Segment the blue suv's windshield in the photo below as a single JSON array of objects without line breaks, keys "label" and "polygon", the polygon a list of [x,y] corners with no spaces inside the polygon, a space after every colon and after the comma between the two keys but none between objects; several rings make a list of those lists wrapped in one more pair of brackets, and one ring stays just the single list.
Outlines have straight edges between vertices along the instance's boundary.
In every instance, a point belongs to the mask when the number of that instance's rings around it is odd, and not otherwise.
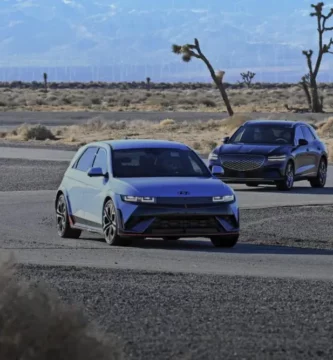
[{"label": "blue suv's windshield", "polygon": [[198,156],[191,150],[186,150],[167,148],[142,148],[138,149],[114,150],[112,158],[113,173],[114,177],[185,177],[210,177],[212,176],[208,169]]},{"label": "blue suv's windshield", "polygon": [[265,144],[274,145],[293,144],[294,138],[294,129],[290,125],[276,124],[277,125],[269,124],[253,124],[255,125],[244,126],[240,127],[236,132],[230,139],[227,143],[231,143],[238,144],[236,143],[249,144]]}]

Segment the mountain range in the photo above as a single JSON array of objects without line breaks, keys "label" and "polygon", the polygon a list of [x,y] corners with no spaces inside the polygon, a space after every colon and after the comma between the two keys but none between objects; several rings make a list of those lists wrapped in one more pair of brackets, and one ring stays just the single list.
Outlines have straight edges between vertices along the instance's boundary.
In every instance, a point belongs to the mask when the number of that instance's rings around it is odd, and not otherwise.
[{"label": "mountain range", "polygon": [[[250,70],[257,73],[257,81],[296,81],[307,71],[302,49],[316,48],[316,20],[309,17],[311,0],[228,0],[121,0],[113,2],[106,0],[0,0],[0,11],[2,22],[0,29],[0,43],[1,59],[0,80],[39,80],[43,71],[48,71],[50,80],[59,81],[73,80],[78,81],[137,81],[149,76],[155,81],[209,81],[209,75],[203,64],[196,59],[189,64],[182,63],[181,58],[171,53],[171,45],[193,42],[194,36],[199,39],[202,49],[215,68],[226,70],[226,81],[238,81],[240,72]],[[326,55],[321,74],[321,80],[330,81],[331,55]]]}]

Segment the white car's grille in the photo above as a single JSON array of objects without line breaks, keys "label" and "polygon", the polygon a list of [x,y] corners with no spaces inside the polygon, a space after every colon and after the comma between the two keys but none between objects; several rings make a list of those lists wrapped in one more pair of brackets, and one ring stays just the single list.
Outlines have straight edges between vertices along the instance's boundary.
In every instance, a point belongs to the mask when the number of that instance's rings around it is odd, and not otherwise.
[{"label": "white car's grille", "polygon": [[236,171],[252,171],[258,169],[263,165],[265,161],[265,157],[260,155],[222,155],[221,158],[221,163],[224,168]]}]

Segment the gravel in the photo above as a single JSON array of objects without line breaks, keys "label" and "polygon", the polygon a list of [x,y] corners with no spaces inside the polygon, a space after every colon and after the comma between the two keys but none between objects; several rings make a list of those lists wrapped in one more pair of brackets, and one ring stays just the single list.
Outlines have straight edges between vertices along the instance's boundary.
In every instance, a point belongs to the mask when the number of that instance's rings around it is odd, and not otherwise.
[{"label": "gravel", "polygon": [[138,272],[122,270],[108,270],[62,267],[21,266],[18,275],[25,280],[43,280],[50,286],[57,289],[62,299],[67,302],[80,304],[89,318],[96,321],[103,330],[120,336],[125,345],[126,359],[297,359],[333,359],[333,287],[331,282],[254,278],[244,277],[212,276],[170,273]]},{"label": "gravel", "polygon": [[0,191],[16,191],[49,190],[56,189],[60,183],[64,173],[68,166],[68,162],[57,162],[14,159],[6,159],[0,158]]}]

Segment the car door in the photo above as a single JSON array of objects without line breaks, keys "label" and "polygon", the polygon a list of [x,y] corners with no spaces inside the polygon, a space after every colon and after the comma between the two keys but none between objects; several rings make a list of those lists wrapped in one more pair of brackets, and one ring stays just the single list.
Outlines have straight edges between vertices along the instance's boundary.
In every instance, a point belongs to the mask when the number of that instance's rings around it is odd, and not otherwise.
[{"label": "car door", "polygon": [[[102,225],[102,212],[104,200],[108,191],[109,179],[108,177],[90,177],[86,174],[86,187],[85,192],[86,196],[84,210],[85,208],[85,215],[86,221],[88,226],[100,228]],[[109,165],[110,165],[108,159],[110,159],[110,155],[108,155],[107,149],[103,147],[99,147],[96,153],[92,166],[94,168],[98,167],[102,169],[104,174],[110,174]]]},{"label": "car door", "polygon": [[308,158],[307,150],[306,146],[301,146],[299,145],[299,141],[300,139],[304,139],[304,135],[300,126],[296,126],[295,131],[294,139],[295,149],[293,152],[295,165],[295,175],[298,176],[302,176],[306,173],[307,169]]},{"label": "car door", "polygon": [[308,126],[302,125],[301,128],[304,135],[304,138],[308,141],[308,145],[304,147],[306,147],[306,155],[307,153],[306,161],[307,169],[305,174],[308,175],[314,175],[317,173],[317,169],[319,164],[318,152],[316,149],[315,138],[309,129]]},{"label": "car door", "polygon": [[78,159],[73,165],[72,169],[68,173],[68,183],[67,187],[68,193],[68,198],[72,214],[76,223],[85,224],[85,217],[84,204],[86,200],[86,195],[85,193],[87,184],[86,183],[87,170],[91,168],[96,154],[97,148],[92,146],[86,148]]}]

